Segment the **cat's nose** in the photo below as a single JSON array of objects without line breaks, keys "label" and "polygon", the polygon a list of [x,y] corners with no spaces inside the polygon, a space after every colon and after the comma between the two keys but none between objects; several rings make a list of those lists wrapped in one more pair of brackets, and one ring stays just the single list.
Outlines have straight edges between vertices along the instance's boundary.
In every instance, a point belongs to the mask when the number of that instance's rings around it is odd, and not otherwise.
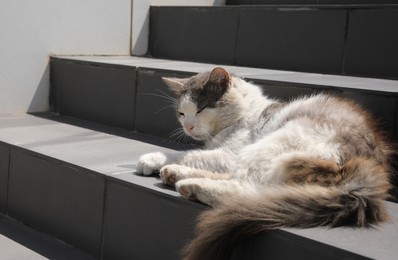
[{"label": "cat's nose", "polygon": [[192,125],[187,125],[186,128],[189,132],[192,132],[194,128],[194,126]]}]

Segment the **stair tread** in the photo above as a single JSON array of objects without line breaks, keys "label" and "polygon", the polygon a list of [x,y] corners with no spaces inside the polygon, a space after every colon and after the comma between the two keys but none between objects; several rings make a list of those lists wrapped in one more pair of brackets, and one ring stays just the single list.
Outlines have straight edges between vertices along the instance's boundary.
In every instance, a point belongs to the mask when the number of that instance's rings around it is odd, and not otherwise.
[{"label": "stair tread", "polygon": [[[183,200],[175,191],[162,185],[156,177],[145,177],[134,174],[137,161],[140,154],[155,151],[176,152],[176,150],[140,141],[141,135],[133,133],[136,139],[122,137],[35,116],[23,114],[15,115],[6,115],[0,115],[0,141],[27,151],[34,156],[44,156],[46,160],[62,163],[67,167],[80,167],[88,169],[94,173],[104,175],[108,178],[117,179],[127,185],[137,185],[158,194],[179,200]],[[374,229],[363,229],[341,228],[329,230],[322,228],[315,228],[302,230],[296,229],[282,229],[285,231],[364,256],[381,259],[393,259],[398,252],[395,242],[398,238],[398,205],[387,201],[388,209],[392,217],[392,221],[378,226]],[[203,205],[192,202],[195,208],[205,209]],[[154,142],[162,143],[153,136]]]},{"label": "stair tread", "polygon": [[146,153],[160,151],[171,154],[177,150],[161,147],[162,140],[155,137],[152,139],[160,145],[151,144],[138,140],[144,138],[139,134],[132,134],[136,139],[125,138],[63,123],[58,122],[43,118],[25,114],[15,115],[6,114],[8,115],[0,115],[0,141],[25,149],[36,154],[42,155],[46,156],[45,160],[49,160],[58,163],[65,163],[89,170],[96,174],[101,174],[124,180],[156,191],[160,191],[169,195],[178,196],[178,193],[172,190],[159,187],[159,181],[154,178],[139,176],[134,174],[136,165],[140,155]]},{"label": "stair tread", "polygon": [[398,250],[395,244],[398,238],[398,206],[394,203],[387,202],[388,210],[391,216],[391,220],[384,224],[379,225],[374,228],[364,229],[354,229],[350,227],[342,227],[333,229],[313,228],[299,230],[295,229],[284,229],[295,234],[302,236],[352,252],[375,259],[396,259]]},{"label": "stair tread", "polygon": [[55,58],[77,61],[99,63],[103,64],[118,65],[140,68],[156,69],[163,70],[196,73],[209,70],[215,66],[221,66],[227,69],[232,73],[243,78],[250,80],[261,80],[271,82],[275,82],[298,85],[310,85],[315,88],[329,87],[360,90],[368,91],[383,92],[395,95],[398,93],[398,81],[396,80],[346,76],[323,74],[289,71],[275,70],[214,64],[161,59],[144,57],[128,56],[56,56]]}]

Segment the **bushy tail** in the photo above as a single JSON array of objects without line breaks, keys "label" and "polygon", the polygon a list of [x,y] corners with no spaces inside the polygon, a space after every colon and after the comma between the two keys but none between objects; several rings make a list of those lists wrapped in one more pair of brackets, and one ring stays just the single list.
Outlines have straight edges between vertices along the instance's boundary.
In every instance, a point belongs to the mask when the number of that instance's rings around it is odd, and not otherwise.
[{"label": "bushy tail", "polygon": [[219,207],[209,210],[201,215],[197,227],[197,237],[187,245],[184,251],[185,260],[214,259],[228,259],[234,246],[242,237],[277,228],[290,227],[306,228],[318,226],[325,226],[334,227],[346,225],[358,227],[366,227],[386,220],[387,216],[384,206],[384,201],[388,196],[388,191],[390,187],[387,171],[377,163],[367,159],[355,158],[337,171],[345,176],[338,184],[331,187],[324,187],[314,184],[292,185],[280,187],[269,188],[261,193],[235,197]]}]

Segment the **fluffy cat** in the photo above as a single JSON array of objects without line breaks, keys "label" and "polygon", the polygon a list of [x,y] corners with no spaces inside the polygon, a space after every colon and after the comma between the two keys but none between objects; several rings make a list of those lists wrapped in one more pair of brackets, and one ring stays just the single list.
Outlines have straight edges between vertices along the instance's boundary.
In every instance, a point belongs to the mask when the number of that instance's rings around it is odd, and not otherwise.
[{"label": "fluffy cat", "polygon": [[137,170],[146,175],[159,171],[162,182],[171,185],[185,198],[197,200],[214,207],[200,216],[195,239],[188,244],[184,251],[185,259],[228,259],[235,244],[241,237],[267,230],[284,227],[296,227],[305,228],[317,226],[335,227],[344,225],[366,227],[388,219],[384,204],[390,188],[389,175],[390,171],[389,160],[392,151],[369,114],[352,102],[324,94],[301,98],[285,103],[264,96],[259,87],[229,74],[225,69],[218,67],[209,72],[202,73],[186,79],[164,78],[165,83],[176,93],[176,113],[185,133],[194,139],[205,142],[205,148],[186,152],[173,159],[162,153],[145,154],[140,158]]}]

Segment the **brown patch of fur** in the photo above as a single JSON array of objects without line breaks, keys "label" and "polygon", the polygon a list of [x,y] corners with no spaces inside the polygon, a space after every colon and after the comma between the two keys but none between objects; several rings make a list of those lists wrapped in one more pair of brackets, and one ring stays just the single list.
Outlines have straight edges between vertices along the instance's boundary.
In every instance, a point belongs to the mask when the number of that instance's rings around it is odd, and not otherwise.
[{"label": "brown patch of fur", "polygon": [[373,188],[379,189],[380,193],[387,195],[391,185],[389,180],[390,176],[390,170],[376,160],[362,157],[355,157],[349,160],[342,165],[339,165],[333,161],[316,158],[307,158],[299,157],[292,159],[287,164],[285,170],[288,177],[285,184],[294,185],[313,184],[327,187],[332,186],[341,186],[349,183],[364,182],[369,183],[370,187],[372,182],[377,183]]},{"label": "brown patch of fur", "polygon": [[335,185],[341,180],[342,176],[340,172],[340,167],[334,162],[329,160],[325,160],[316,158],[295,158],[288,162],[285,170],[287,174],[288,178],[286,181],[287,184],[316,184],[322,186],[326,186]]}]

